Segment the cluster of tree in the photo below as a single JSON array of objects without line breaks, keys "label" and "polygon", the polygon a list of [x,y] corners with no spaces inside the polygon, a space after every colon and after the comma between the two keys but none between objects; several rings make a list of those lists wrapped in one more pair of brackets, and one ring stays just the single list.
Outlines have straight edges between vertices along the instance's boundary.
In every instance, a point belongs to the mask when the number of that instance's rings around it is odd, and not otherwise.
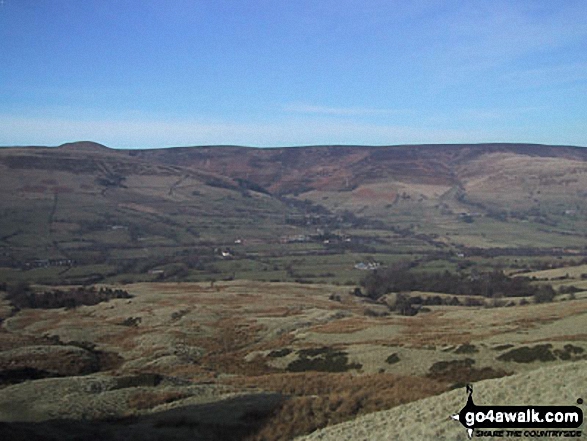
[{"label": "cluster of tree", "polygon": [[205,181],[206,186],[207,185],[213,187],[233,190],[237,190],[238,189],[237,185],[236,185],[227,179],[223,179],[215,177],[212,177]]},{"label": "cluster of tree", "polygon": [[575,294],[575,293],[584,291],[584,289],[579,288],[573,285],[563,285],[559,287],[559,293],[562,294]]},{"label": "cluster of tree", "polygon": [[[567,254],[562,248],[545,248],[523,247],[497,248],[487,248],[463,247],[461,249],[463,253],[469,256],[489,257],[490,258],[504,256],[535,257],[544,257],[546,256],[560,259],[563,256]],[[561,266],[569,265],[561,261],[558,263],[551,261],[544,264],[549,265],[551,264]],[[537,270],[541,268],[533,268]]]},{"label": "cluster of tree", "polygon": [[123,183],[126,179],[126,177],[120,174],[112,173],[108,173],[107,175],[100,177],[96,178],[96,183],[102,186],[107,187],[118,187],[127,188]]},{"label": "cluster of tree", "polygon": [[[412,316],[417,314],[422,311],[429,311],[426,306],[456,306],[479,307],[507,307],[517,305],[526,305],[530,303],[525,297],[517,303],[513,300],[507,301],[500,298],[494,298],[489,302],[479,298],[473,297],[458,298],[457,296],[447,297],[442,297],[437,295],[428,297],[414,296],[404,293],[398,293],[393,303],[388,305],[389,309],[396,312],[401,315]],[[553,290],[548,286],[541,286],[533,297],[534,303],[544,303],[553,301],[555,294]],[[358,296],[362,295],[361,289],[356,288],[354,294]],[[332,297],[331,300],[340,300]],[[574,298],[573,294],[570,298]]]},{"label": "cluster of tree", "polygon": [[295,208],[301,212],[307,214],[333,215],[327,208],[308,199],[303,200],[282,196],[279,199],[286,204],[291,208]]},{"label": "cluster of tree", "polygon": [[331,241],[328,245],[328,249],[340,254],[344,254],[346,252],[358,253],[367,254],[376,254],[379,250],[374,246],[366,243],[356,238],[354,236],[350,242],[342,241]]},{"label": "cluster of tree", "polygon": [[238,184],[239,187],[244,190],[249,190],[265,194],[270,194],[270,193],[267,189],[256,183],[245,179],[240,178],[236,178],[235,180]]},{"label": "cluster of tree", "polygon": [[367,296],[373,299],[377,299],[383,295],[393,292],[420,291],[435,292],[462,295],[478,295],[491,298],[508,297],[530,297],[538,294],[546,289],[554,294],[552,287],[538,286],[532,285],[529,279],[522,277],[508,277],[501,271],[495,271],[487,273],[474,274],[454,273],[447,271],[440,273],[417,273],[410,271],[405,265],[376,270],[368,274],[362,279],[361,284],[365,289]]},{"label": "cluster of tree", "polygon": [[428,306],[429,305],[436,306],[440,305],[455,306],[484,306],[485,302],[481,299],[473,297],[467,297],[461,301],[457,296],[449,297],[443,297],[437,295],[433,296],[426,297],[414,296],[410,296],[409,300],[411,304]]},{"label": "cluster of tree", "polygon": [[27,283],[19,283],[6,286],[7,296],[8,300],[17,308],[40,308],[45,309],[60,308],[64,307],[71,308],[83,305],[94,305],[112,299],[133,298],[127,291],[120,289],[113,289],[105,287],[97,289],[93,286],[89,287],[80,287],[66,291],[57,289],[51,291],[37,292],[33,291]]},{"label": "cluster of tree", "polygon": [[415,315],[425,306],[432,305],[436,306],[440,305],[455,306],[482,306],[485,304],[482,300],[470,298],[466,298],[464,303],[459,300],[456,296],[452,297],[446,297],[434,296],[430,297],[410,296],[405,294],[399,293],[396,298],[395,304],[389,308],[402,315],[409,316]]}]

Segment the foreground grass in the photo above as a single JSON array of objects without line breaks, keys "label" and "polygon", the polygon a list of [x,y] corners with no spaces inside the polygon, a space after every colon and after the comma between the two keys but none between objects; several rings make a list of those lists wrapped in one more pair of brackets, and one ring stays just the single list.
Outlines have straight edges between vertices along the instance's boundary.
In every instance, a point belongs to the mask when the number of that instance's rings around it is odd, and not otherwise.
[{"label": "foreground grass", "polygon": [[301,435],[310,433],[317,429],[352,419],[360,415],[387,409],[446,391],[449,385],[445,382],[425,378],[409,377],[390,374],[353,375],[346,373],[341,374],[309,372],[290,374],[280,374],[232,379],[229,383],[255,387],[263,390],[277,392],[289,397],[269,415],[262,429],[257,433],[246,438],[249,441],[276,440],[288,440]]}]

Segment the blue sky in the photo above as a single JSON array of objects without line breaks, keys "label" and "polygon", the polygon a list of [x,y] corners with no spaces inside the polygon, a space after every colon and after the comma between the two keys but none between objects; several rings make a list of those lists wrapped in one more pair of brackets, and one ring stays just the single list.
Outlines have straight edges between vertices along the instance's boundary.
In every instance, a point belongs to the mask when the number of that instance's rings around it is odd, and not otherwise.
[{"label": "blue sky", "polygon": [[155,147],[214,144],[281,146],[321,144],[358,144],[381,145],[413,143],[523,142],[587,146],[587,2],[568,0],[409,1],[293,0],[0,0],[0,145],[55,145],[76,140],[92,140],[113,147]]}]

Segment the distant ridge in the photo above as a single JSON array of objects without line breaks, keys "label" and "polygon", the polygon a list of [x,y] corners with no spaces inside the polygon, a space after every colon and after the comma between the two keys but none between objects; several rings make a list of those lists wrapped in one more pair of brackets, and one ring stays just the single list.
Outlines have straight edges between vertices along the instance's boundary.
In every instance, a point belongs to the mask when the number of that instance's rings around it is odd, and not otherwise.
[{"label": "distant ridge", "polygon": [[[467,167],[477,161],[500,155],[513,155],[522,158],[534,158],[587,162],[587,148],[575,146],[561,146],[521,143],[431,144],[379,146],[335,145],[260,148],[228,145],[156,148],[152,149],[125,149],[111,148],[92,141],[79,141],[64,144],[56,148],[45,148],[38,153],[43,155],[45,164],[50,158],[58,162],[59,152],[83,162],[93,157],[112,162],[109,167],[121,168],[123,164],[146,165],[187,169],[191,173],[211,174],[255,186],[275,195],[300,194],[315,190],[324,191],[353,191],[363,185],[398,182],[429,185],[462,186]],[[26,148],[15,149],[2,149],[8,155],[17,151],[19,155],[29,156],[35,150]],[[38,159],[21,157],[18,162],[32,168]],[[84,169],[88,164],[80,163],[75,166]],[[15,159],[4,159],[14,163]]]},{"label": "distant ridge", "polygon": [[57,147],[58,149],[63,150],[88,151],[107,151],[111,150],[110,148],[101,144],[95,142],[89,141],[78,141],[76,142],[72,142],[63,144]]},{"label": "distant ridge", "polygon": [[[119,260],[121,249],[140,250],[148,240],[177,256],[201,242],[220,249],[244,237],[271,245],[299,231],[302,236],[336,228],[344,234],[343,229],[368,226],[385,232],[385,238],[410,241],[408,252],[422,247],[444,252],[450,248],[491,249],[518,248],[533,254],[536,250],[571,249],[579,256],[587,255],[587,148],[528,144],[483,144],[392,146],[313,146],[294,148],[252,148],[232,146],[215,146],[151,149],[111,149],[98,143],[82,140],[57,147],[0,149],[0,205],[3,211],[0,217],[0,262],[15,266],[45,257],[94,262],[98,252],[103,263]],[[378,248],[362,237],[355,247],[362,253],[374,253]],[[194,253],[189,264],[197,267],[199,258]],[[348,246],[346,242],[335,245],[344,252]],[[311,251],[332,253],[330,248]]]},{"label": "distant ridge", "polygon": [[251,181],[273,193],[280,194],[301,193],[317,189],[338,191],[349,190],[368,183],[398,181],[432,184],[458,185],[458,168],[462,165],[491,154],[510,154],[528,157],[561,158],[587,162],[587,149],[580,147],[527,144],[489,143],[485,144],[433,144],[382,146],[350,146],[336,145],[271,148],[256,148],[229,146],[180,147],[163,149],[129,150],[130,155],[169,166],[181,166],[217,173],[231,178]]},{"label": "distant ridge", "polygon": [[[162,147],[131,148],[106,146],[93,141],[84,140],[65,143],[55,147],[61,149],[74,149],[78,150],[93,149],[128,151],[163,151],[215,149],[236,151],[243,150],[268,151],[302,149],[334,149],[339,150],[354,149],[402,149],[409,148],[413,149],[448,148],[481,148],[493,151],[502,149],[511,150],[527,149],[548,150],[552,148],[559,149],[587,149],[587,146],[555,144],[493,142],[489,143],[446,143],[412,144],[371,145],[347,144],[332,144],[285,146],[269,146],[261,147],[241,145],[227,145],[223,144],[201,145],[168,146]],[[56,148],[43,145],[5,145],[0,148]]]}]

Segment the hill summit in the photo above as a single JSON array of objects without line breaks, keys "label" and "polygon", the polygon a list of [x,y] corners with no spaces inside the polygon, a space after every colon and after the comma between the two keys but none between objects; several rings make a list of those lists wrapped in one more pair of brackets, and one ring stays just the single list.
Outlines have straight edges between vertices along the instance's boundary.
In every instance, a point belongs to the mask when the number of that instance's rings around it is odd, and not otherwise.
[{"label": "hill summit", "polygon": [[107,151],[112,150],[104,145],[95,142],[89,141],[77,141],[75,142],[65,143],[57,147],[61,150],[70,151],[72,150],[77,151],[86,151],[90,152],[97,151]]}]

